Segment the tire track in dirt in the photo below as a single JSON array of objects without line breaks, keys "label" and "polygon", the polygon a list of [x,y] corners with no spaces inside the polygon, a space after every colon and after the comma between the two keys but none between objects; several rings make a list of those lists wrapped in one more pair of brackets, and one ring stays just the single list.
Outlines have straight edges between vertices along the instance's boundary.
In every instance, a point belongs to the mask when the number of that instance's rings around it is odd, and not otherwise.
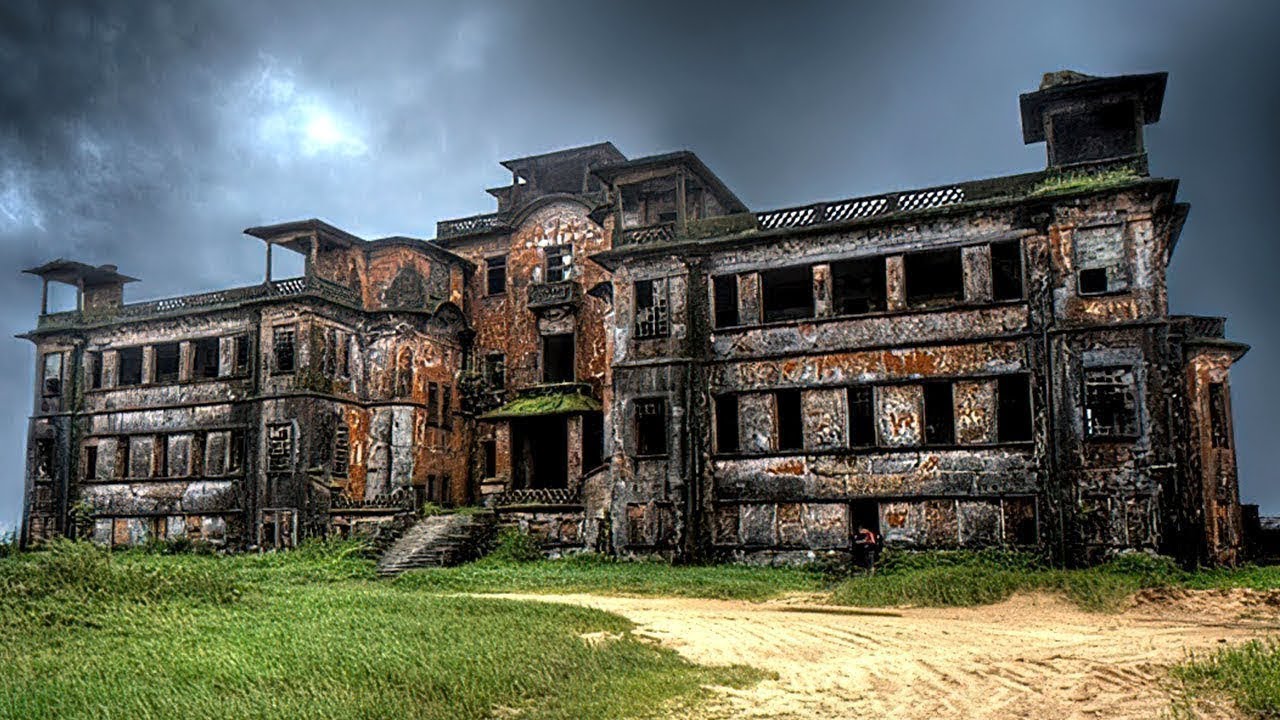
[{"label": "tire track in dirt", "polygon": [[[1149,598],[1122,614],[1086,614],[1056,597],[1022,596],[996,606],[953,609],[910,608],[887,615],[782,602],[758,603],[689,599],[522,595],[504,597],[585,605],[623,615],[638,624],[637,633],[667,645],[692,661],[705,664],[748,664],[779,675],[744,690],[719,689],[714,702],[685,717],[783,720],[865,716],[902,720],[1023,718],[1135,720],[1167,716],[1170,705],[1168,667],[1186,659],[1188,652],[1204,652],[1280,629],[1280,612],[1265,603],[1250,602],[1246,614],[1208,594],[1178,597],[1176,603]],[[1217,709],[1212,717],[1231,717],[1228,711]]]}]

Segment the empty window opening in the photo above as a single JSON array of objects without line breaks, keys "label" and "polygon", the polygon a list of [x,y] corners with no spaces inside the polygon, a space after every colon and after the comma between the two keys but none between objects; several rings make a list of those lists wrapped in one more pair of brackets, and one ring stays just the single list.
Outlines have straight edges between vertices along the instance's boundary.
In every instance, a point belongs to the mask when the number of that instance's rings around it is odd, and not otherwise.
[{"label": "empty window opening", "polygon": [[884,256],[832,263],[830,267],[832,287],[832,301],[834,312],[839,315],[849,315],[884,311],[887,306],[886,281],[886,269]]},{"label": "empty window opening", "polygon": [[571,332],[567,334],[547,335],[543,336],[543,367],[544,383],[561,383],[572,382],[575,377],[574,336]]},{"label": "empty window opening", "polygon": [[244,469],[244,465],[246,449],[246,432],[242,429],[233,429],[230,433],[227,455],[227,474],[240,474]]},{"label": "empty window opening", "polygon": [[1213,448],[1229,448],[1231,444],[1231,436],[1226,386],[1220,382],[1214,382],[1209,385],[1211,439]]},{"label": "empty window opening", "polygon": [[42,397],[60,397],[62,392],[63,352],[51,352],[43,355],[42,386]]},{"label": "empty window opening", "polygon": [[169,437],[165,435],[158,435],[153,438],[152,463],[151,477],[170,477],[168,464]]},{"label": "empty window opening", "polygon": [[497,390],[505,389],[506,385],[506,379],[505,356],[503,353],[490,353],[485,356],[484,362],[483,375],[484,382],[492,389]]},{"label": "empty window opening", "polygon": [[220,343],[217,337],[211,338],[202,338],[193,342],[193,376],[199,378],[217,378],[220,373]]},{"label": "empty window opening", "polygon": [[86,362],[88,366],[89,380],[89,385],[90,389],[99,389],[103,387],[103,353],[96,351],[92,351],[86,354]]},{"label": "empty window opening", "polygon": [[1085,394],[1085,435],[1092,437],[1131,437],[1137,434],[1137,409],[1135,380],[1132,368],[1128,367],[1086,368],[1084,376]]},{"label": "empty window opening", "polygon": [[123,348],[118,351],[118,386],[140,385],[143,381],[143,347],[133,347]]},{"label": "empty window opening", "polygon": [[506,277],[507,255],[502,255],[486,259],[486,294],[490,296],[504,294],[506,290]]},{"label": "empty window opening", "polygon": [[296,330],[292,325],[274,328],[272,341],[274,362],[273,369],[275,373],[292,373],[295,369],[295,348]]},{"label": "empty window opening", "polygon": [[731,327],[740,324],[738,305],[738,279],[736,275],[721,275],[712,277],[714,300],[714,327],[719,328]]},{"label": "empty window opening", "polygon": [[764,322],[770,322],[809,318],[814,315],[813,275],[811,266],[798,266],[794,267],[761,272],[760,281]]},{"label": "empty window opening", "polygon": [[482,449],[482,478],[488,479],[496,477],[496,441],[492,440],[486,440],[481,443]]},{"label": "empty window opening", "polygon": [[404,346],[398,353],[393,382],[393,397],[402,399],[411,397],[413,389],[413,373],[414,357],[412,349]]},{"label": "empty window opening", "polygon": [[89,445],[84,447],[85,454],[84,459],[84,470],[83,477],[87,480],[93,480],[97,478],[98,449],[97,445]]},{"label": "empty window opening", "polygon": [[55,445],[53,439],[40,439],[36,441],[35,456],[35,477],[41,479],[50,479],[54,476],[55,468]]},{"label": "empty window opening", "polygon": [[572,275],[572,265],[573,261],[572,246],[568,245],[560,245],[546,248],[544,252],[546,260],[546,282],[557,282],[568,280]]},{"label": "empty window opening", "polygon": [[777,430],[777,450],[798,450],[803,448],[803,422],[800,391],[796,389],[775,391]]},{"label": "empty window opening", "polygon": [[582,417],[582,462],[584,472],[588,472],[604,464],[604,433],[603,414],[599,412],[587,412]]},{"label": "empty window opening", "polygon": [[121,436],[117,439],[116,450],[116,478],[125,479],[131,477],[131,438],[128,436]]},{"label": "empty window opening", "polygon": [[640,339],[669,336],[670,328],[668,284],[667,279],[638,281],[634,284],[635,294],[635,336]]},{"label": "empty window opening", "polygon": [[1124,227],[1121,223],[1077,228],[1072,234],[1073,261],[1077,272],[1078,293],[1088,295],[1125,291],[1129,284]]},{"label": "empty window opening", "polygon": [[155,344],[154,349],[155,373],[155,382],[160,383],[177,381],[179,377],[180,359],[180,343]]},{"label": "empty window opening", "polygon": [[453,428],[452,398],[453,388],[451,384],[443,384],[441,387],[441,401],[440,426],[447,431]]},{"label": "empty window opening", "polygon": [[325,377],[330,379],[336,377],[337,369],[337,363],[338,331],[332,328],[322,330],[321,374]]},{"label": "empty window opening", "polygon": [[427,406],[426,411],[428,424],[433,425],[438,425],[439,413],[439,385],[434,382],[427,382]]},{"label": "empty window opening", "polygon": [[949,445],[955,443],[955,427],[952,383],[948,381],[935,381],[923,383],[925,443],[931,445]]},{"label": "empty window opening", "polygon": [[1003,499],[1003,517],[1005,541],[1010,544],[1017,545],[1035,545],[1038,539],[1036,506],[1034,498],[1026,497],[1012,497]]},{"label": "empty window opening", "polygon": [[635,417],[636,441],[636,453],[641,456],[656,455],[665,455],[667,451],[667,419],[666,400],[662,398],[636,399],[633,404]]},{"label": "empty window opening", "polygon": [[876,440],[874,406],[874,388],[869,385],[853,386],[848,389],[849,427],[849,443],[851,447],[872,447],[876,445]]},{"label": "empty window opening", "polygon": [[906,302],[913,307],[926,307],[962,301],[964,296],[963,266],[960,248],[953,248],[907,254],[904,259]]},{"label": "empty window opening", "polygon": [[874,532],[876,536],[880,537],[880,511],[879,502],[874,500],[859,500],[851,503],[852,524],[851,529],[856,533],[859,527],[865,528]]},{"label": "empty window opening", "polygon": [[242,334],[232,337],[233,351],[233,374],[244,374],[249,371],[250,355],[250,337],[246,334]]},{"label": "empty window opening", "polygon": [[337,478],[347,478],[349,469],[350,449],[350,433],[349,428],[344,422],[339,422],[334,435],[331,468],[332,475]]},{"label": "empty window opening", "polygon": [[997,381],[997,438],[999,442],[1020,442],[1032,440],[1032,417],[1029,376],[1025,374],[1001,375]]},{"label": "empty window opening", "polygon": [[350,371],[351,337],[348,333],[341,331],[335,331],[334,344],[334,349],[336,360],[336,377],[343,379],[350,379]]},{"label": "empty window opening", "polygon": [[991,244],[990,248],[992,269],[992,296],[994,301],[1005,301],[1022,299],[1024,295],[1023,270],[1021,242],[1016,240]]},{"label": "empty window opening", "polygon": [[1109,287],[1108,282],[1107,270],[1103,267],[1080,270],[1078,277],[1079,291],[1081,295],[1102,294],[1108,292]]},{"label": "empty window opening", "polygon": [[716,447],[718,453],[735,453],[740,450],[739,431],[739,397],[735,394],[726,394],[715,397],[715,415]]}]

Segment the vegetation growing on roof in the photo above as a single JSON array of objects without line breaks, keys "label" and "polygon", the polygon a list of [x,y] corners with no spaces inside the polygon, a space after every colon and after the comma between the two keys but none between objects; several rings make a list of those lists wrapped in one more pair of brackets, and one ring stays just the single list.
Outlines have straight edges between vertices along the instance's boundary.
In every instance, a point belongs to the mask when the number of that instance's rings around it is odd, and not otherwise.
[{"label": "vegetation growing on roof", "polygon": [[1078,172],[1052,175],[1034,187],[1029,195],[1034,196],[1051,195],[1090,190],[1094,190],[1127,183],[1141,178],[1132,168],[1121,168],[1096,173]]},{"label": "vegetation growing on roof", "polygon": [[588,396],[573,392],[519,398],[497,410],[486,414],[481,418],[493,418],[528,417],[598,411],[602,409],[599,403]]}]

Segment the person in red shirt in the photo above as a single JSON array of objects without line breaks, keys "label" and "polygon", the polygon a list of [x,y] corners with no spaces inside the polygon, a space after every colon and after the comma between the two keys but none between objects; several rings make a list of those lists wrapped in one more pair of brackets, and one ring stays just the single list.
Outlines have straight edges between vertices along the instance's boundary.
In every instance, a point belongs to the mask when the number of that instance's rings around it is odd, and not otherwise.
[{"label": "person in red shirt", "polygon": [[876,556],[879,549],[879,538],[874,531],[860,524],[854,537],[855,550],[863,567],[870,573],[874,573]]}]

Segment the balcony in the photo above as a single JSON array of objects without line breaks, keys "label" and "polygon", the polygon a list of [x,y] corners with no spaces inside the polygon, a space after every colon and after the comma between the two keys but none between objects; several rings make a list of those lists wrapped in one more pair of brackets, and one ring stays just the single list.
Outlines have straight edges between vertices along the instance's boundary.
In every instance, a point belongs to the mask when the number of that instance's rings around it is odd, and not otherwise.
[{"label": "balcony", "polygon": [[450,220],[438,221],[436,233],[437,239],[446,239],[486,233],[506,226],[499,213],[491,213]]},{"label": "balcony", "polygon": [[628,246],[654,244],[672,241],[677,236],[675,223],[668,222],[647,226],[623,229],[617,244],[621,246]]},{"label": "balcony", "polygon": [[351,288],[314,276],[308,276],[274,281],[270,283],[123,305],[117,308],[104,308],[88,312],[77,310],[46,314],[39,317],[37,326],[38,330],[52,330],[110,321],[148,319],[230,307],[245,303],[285,297],[316,297],[356,307],[361,305],[361,298]]},{"label": "balcony", "polygon": [[531,309],[539,309],[563,306],[578,306],[581,301],[581,290],[579,285],[571,279],[563,281],[531,284],[528,289],[528,296],[527,307]]}]

